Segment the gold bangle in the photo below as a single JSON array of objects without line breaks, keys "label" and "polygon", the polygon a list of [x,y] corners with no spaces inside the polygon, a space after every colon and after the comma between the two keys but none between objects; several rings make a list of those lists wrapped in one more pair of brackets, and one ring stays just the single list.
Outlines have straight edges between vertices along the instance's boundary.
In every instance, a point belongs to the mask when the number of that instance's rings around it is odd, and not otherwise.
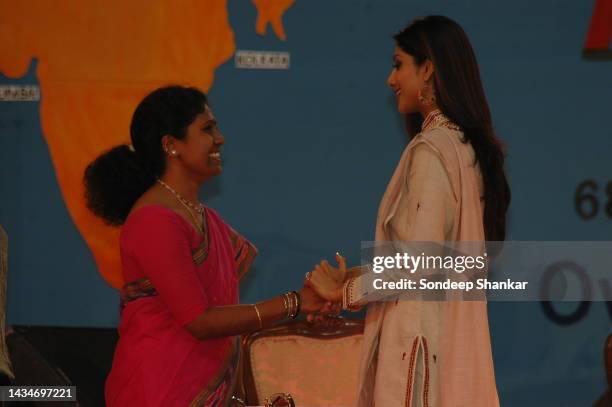
[{"label": "gold bangle", "polygon": [[288,292],[287,295],[290,300],[291,308],[290,312],[288,316],[289,318],[294,319],[297,317],[298,305],[298,300],[297,295],[296,293],[292,291],[293,292]]},{"label": "gold bangle", "polygon": [[285,309],[286,314],[288,314],[289,307],[287,302],[287,298],[285,294],[282,295],[284,309]]},{"label": "gold bangle", "polygon": [[259,328],[261,329],[263,328],[263,324],[261,316],[257,306],[257,304],[253,304],[253,306],[257,315],[257,316],[259,323]]},{"label": "gold bangle", "polygon": [[292,312],[292,308],[293,306],[291,300],[290,294],[291,293],[287,292],[283,294],[287,301],[287,313],[286,317],[287,319],[291,317]]},{"label": "gold bangle", "polygon": [[295,318],[296,302],[293,292],[290,292],[289,295],[291,299],[291,306],[292,304],[290,318],[293,319]]}]

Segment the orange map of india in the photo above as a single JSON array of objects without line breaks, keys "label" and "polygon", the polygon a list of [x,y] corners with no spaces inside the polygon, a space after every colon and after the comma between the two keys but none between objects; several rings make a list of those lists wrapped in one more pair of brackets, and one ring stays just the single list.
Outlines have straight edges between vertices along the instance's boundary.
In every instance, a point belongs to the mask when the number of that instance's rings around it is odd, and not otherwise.
[{"label": "orange map of india", "polygon": [[[172,83],[194,85],[208,92],[213,82],[215,69],[232,57],[236,48],[233,31],[229,23],[227,0],[171,1],[66,0],[50,1],[41,0],[24,2],[0,2],[0,71],[7,77],[16,78],[24,76],[34,57],[38,60],[36,73],[41,91],[40,111],[41,125],[64,201],[72,219],[91,250],[99,271],[107,282],[118,289],[123,284],[119,254],[119,229],[108,226],[89,212],[85,205],[82,178],[86,165],[102,152],[118,144],[129,142],[129,125],[133,111],[140,100],[154,88]],[[286,39],[281,17],[295,0],[252,0],[258,12],[255,28],[258,34],[264,35],[269,24],[278,39]]]}]

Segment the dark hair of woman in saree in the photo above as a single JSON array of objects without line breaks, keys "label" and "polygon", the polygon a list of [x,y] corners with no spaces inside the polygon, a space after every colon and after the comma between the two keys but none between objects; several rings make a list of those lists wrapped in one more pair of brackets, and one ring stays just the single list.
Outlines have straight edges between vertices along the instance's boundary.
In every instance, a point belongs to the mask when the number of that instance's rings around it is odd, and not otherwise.
[{"label": "dark hair of woman in saree", "polygon": [[88,208],[110,225],[119,225],[123,224],[136,200],[165,172],[166,158],[162,145],[162,139],[166,134],[182,140],[186,134],[186,129],[205,108],[208,102],[205,94],[196,88],[176,86],[169,86],[155,90],[144,98],[137,107],[133,115],[130,128],[131,145],[119,145],[102,154],[87,166],[84,175],[85,197]]}]

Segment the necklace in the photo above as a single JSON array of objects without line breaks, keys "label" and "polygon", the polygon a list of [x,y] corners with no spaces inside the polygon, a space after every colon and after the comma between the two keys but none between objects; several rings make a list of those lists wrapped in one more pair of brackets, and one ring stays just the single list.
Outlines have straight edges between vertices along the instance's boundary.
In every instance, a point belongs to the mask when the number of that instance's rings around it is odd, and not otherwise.
[{"label": "necklace", "polygon": [[450,121],[450,119],[443,114],[439,109],[435,109],[427,115],[423,122],[421,132],[429,130],[436,127],[443,127],[454,130],[461,130],[460,126]]},{"label": "necklace", "polygon": [[[206,221],[206,217],[204,213],[205,206],[199,202],[196,204],[188,200],[183,197],[175,190],[163,181],[160,179],[155,180],[172,194],[181,204],[185,207],[192,218],[197,229],[201,235],[204,235],[204,230],[203,225]],[[193,211],[197,212],[198,216],[199,214],[202,220],[199,220]]]},{"label": "necklace", "polygon": [[194,210],[201,215],[203,214],[205,208],[203,204],[199,202],[196,204],[184,198],[175,190],[163,181],[161,179],[157,179],[157,182],[174,195],[182,204],[187,206]]}]

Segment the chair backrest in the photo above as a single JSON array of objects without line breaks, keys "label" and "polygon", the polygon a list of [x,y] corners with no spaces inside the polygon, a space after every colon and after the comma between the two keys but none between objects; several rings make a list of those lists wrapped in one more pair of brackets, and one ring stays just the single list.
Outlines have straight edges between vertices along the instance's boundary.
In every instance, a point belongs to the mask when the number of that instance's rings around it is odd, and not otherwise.
[{"label": "chair backrest", "polygon": [[13,385],[20,386],[71,386],[72,384],[70,380],[62,370],[47,360],[36,347],[32,345],[19,329],[7,336],[8,348],[9,346],[14,372]]},{"label": "chair backrest", "polygon": [[246,400],[248,405],[262,405],[265,399],[275,393],[290,393],[297,406],[354,406],[356,402],[357,383],[363,333],[363,321],[347,319],[342,318],[334,321],[332,326],[315,325],[304,321],[292,321],[277,327],[257,332],[243,338],[244,370],[243,380],[246,393]]},{"label": "chair backrest", "polygon": [[10,378],[14,378],[8,350],[6,343],[5,321],[6,313],[6,292],[7,284],[8,262],[8,236],[0,224],[0,372],[4,374]]}]

